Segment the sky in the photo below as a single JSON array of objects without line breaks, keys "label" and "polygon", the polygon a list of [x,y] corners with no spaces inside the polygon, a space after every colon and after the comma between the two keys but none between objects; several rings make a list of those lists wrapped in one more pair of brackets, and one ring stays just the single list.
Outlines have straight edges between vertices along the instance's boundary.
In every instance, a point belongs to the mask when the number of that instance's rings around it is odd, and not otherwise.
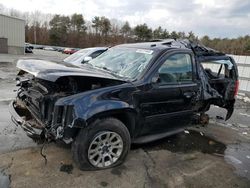
[{"label": "sky", "polygon": [[154,28],[161,26],[169,31],[192,31],[199,36],[207,35],[211,37],[232,38],[249,34],[250,36],[250,0],[170,0],[0,0],[0,2],[4,7],[11,8],[25,12],[30,12],[39,11],[43,13],[60,14],[69,15],[75,13],[81,13],[86,20],[90,20],[95,16],[105,16],[111,19],[114,18],[123,21],[128,21],[133,26],[145,23]]}]

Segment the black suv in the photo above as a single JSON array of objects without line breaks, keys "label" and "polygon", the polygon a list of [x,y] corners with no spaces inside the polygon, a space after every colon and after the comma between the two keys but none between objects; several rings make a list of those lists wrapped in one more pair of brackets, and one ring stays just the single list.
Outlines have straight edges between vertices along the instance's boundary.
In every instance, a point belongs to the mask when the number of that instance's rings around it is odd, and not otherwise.
[{"label": "black suv", "polygon": [[66,143],[72,143],[72,150],[74,159],[81,169],[100,169],[112,167],[122,163],[128,153],[131,143],[145,143],[171,135],[183,130],[184,127],[189,126],[194,116],[203,115],[209,108],[211,104],[228,109],[225,119],[229,119],[233,112],[235,100],[239,84],[236,64],[231,57],[198,44],[192,43],[186,40],[164,40],[162,41],[119,45],[110,49],[98,57],[78,67],[67,64],[51,62],[40,60],[25,59],[17,61],[17,66],[20,70],[17,77],[18,92],[17,97],[10,105],[10,111],[12,115],[12,120],[26,131],[27,135],[36,140],[62,140]]}]

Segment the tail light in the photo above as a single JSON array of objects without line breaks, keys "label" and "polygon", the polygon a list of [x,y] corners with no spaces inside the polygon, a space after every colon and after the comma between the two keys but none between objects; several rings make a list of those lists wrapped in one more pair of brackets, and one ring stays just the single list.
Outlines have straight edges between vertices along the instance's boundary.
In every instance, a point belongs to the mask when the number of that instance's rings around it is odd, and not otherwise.
[{"label": "tail light", "polygon": [[235,97],[238,93],[239,89],[239,80],[236,80],[235,85],[234,95]]}]

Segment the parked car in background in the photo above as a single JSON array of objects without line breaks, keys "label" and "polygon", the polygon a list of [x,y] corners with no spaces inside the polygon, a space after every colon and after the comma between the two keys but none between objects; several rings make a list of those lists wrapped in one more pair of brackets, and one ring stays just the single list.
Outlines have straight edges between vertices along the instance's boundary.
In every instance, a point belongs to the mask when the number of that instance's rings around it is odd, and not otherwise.
[{"label": "parked car in background", "polygon": [[65,48],[62,52],[62,53],[67,54],[72,54],[78,51],[79,50],[81,49],[71,48]]},{"label": "parked car in background", "polygon": [[25,53],[33,53],[33,51],[31,51],[35,48],[29,43],[25,43]]},{"label": "parked car in background", "polygon": [[54,47],[56,51],[61,52],[62,52],[66,49],[63,47]]},{"label": "parked car in background", "polygon": [[104,52],[108,50],[108,48],[106,47],[95,47],[91,48],[87,48],[80,50],[73,54],[63,60],[65,63],[69,63],[75,65],[80,65],[89,61],[90,60],[95,58]]},{"label": "parked car in background", "polygon": [[47,46],[42,49],[44,50],[51,51],[55,51],[55,49],[53,47]]},{"label": "parked car in background", "polygon": [[33,45],[29,43],[25,43],[25,47],[29,48],[33,50],[34,48],[34,46]]},{"label": "parked car in background", "polygon": [[44,46],[42,45],[36,45],[38,44],[34,45],[35,50],[36,49],[40,49],[43,50],[44,48]]},{"label": "parked car in background", "polygon": [[33,53],[33,50],[27,47],[25,47],[25,53]]},{"label": "parked car in background", "polygon": [[[203,121],[206,112],[212,104],[226,109],[225,120],[229,119],[233,113],[235,100],[239,87],[237,66],[232,57],[201,45],[184,40],[166,40],[159,42],[153,42],[119,45],[114,47],[87,63],[79,67],[66,64],[61,64],[40,60],[25,59],[17,61],[17,66],[20,70],[17,76],[17,97],[10,105],[11,118],[15,124],[21,126],[31,138],[36,139],[61,140],[68,144],[72,143],[72,151],[74,160],[81,169],[89,170],[110,168],[121,164],[125,159],[129,151],[131,143],[145,143],[180,132],[192,122],[193,118],[198,116],[199,121]],[[212,72],[209,68],[212,63],[218,67],[217,72]]]}]

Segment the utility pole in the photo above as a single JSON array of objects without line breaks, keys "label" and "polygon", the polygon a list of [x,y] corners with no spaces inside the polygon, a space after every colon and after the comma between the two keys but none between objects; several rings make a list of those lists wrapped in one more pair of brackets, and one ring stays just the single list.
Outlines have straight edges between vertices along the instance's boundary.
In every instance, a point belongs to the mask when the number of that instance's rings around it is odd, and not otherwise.
[{"label": "utility pole", "polygon": [[36,25],[34,28],[34,42],[36,45]]}]

